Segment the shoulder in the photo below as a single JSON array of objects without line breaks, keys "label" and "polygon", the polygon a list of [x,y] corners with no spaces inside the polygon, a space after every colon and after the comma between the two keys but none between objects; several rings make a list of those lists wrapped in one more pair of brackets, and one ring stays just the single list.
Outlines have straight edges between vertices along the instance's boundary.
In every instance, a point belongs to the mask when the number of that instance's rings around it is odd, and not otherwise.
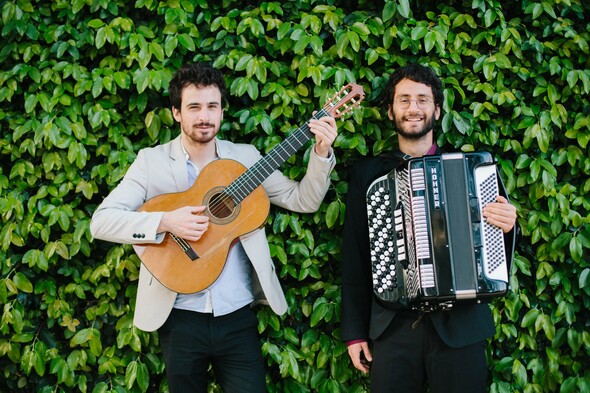
[{"label": "shoulder", "polygon": [[176,148],[181,150],[180,139],[176,138],[168,142],[154,146],[142,148],[138,153],[138,155],[146,155],[150,156],[163,154],[166,155],[170,155]]}]

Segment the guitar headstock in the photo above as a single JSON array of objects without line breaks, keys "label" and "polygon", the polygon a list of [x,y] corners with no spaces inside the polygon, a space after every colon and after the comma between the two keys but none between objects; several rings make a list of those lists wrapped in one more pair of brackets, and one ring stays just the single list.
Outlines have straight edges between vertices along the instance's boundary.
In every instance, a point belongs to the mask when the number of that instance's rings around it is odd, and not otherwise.
[{"label": "guitar headstock", "polygon": [[323,108],[329,115],[336,119],[351,111],[358,106],[365,98],[364,92],[362,86],[352,83],[347,84],[326,103]]}]

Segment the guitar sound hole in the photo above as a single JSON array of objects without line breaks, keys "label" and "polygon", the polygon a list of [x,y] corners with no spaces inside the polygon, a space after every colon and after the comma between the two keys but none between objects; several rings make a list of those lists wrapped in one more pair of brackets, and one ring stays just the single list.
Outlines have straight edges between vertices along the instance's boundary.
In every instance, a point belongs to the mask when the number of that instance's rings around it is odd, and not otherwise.
[{"label": "guitar sound hole", "polygon": [[211,220],[213,222],[217,224],[224,224],[230,221],[232,221],[239,212],[240,205],[236,205],[232,197],[225,193],[223,187],[217,187],[209,191],[206,196],[207,204],[207,213]]},{"label": "guitar sound hole", "polygon": [[211,199],[210,204],[210,211],[215,217],[220,219],[224,219],[231,215],[235,206],[233,200],[222,193],[219,193],[214,195]]}]

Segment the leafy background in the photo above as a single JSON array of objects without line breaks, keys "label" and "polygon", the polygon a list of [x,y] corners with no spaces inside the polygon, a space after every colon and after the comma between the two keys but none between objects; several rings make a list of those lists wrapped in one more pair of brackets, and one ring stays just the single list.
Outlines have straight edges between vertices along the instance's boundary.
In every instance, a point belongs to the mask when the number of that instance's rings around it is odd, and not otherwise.
[{"label": "leafy background", "polygon": [[[442,77],[446,89],[444,111],[436,136],[445,149],[490,150],[497,156],[512,202],[518,207],[523,236],[513,268],[510,295],[492,303],[497,331],[488,348],[491,392],[590,392],[590,266],[590,155],[590,71],[589,67],[590,3],[583,0],[488,0],[424,2],[411,0],[309,1],[102,0],[43,1],[1,0],[0,89],[0,218],[1,391],[44,392],[123,392],[168,391],[156,333],[144,333],[131,326],[139,262],[130,247],[92,240],[88,228],[90,216],[105,195],[119,181],[140,148],[169,140],[179,133],[170,112],[166,88],[173,72],[184,62],[207,60],[225,73],[231,95],[222,137],[252,143],[265,153],[306,120],[336,89],[352,81],[362,85],[368,97],[361,108],[340,123],[336,149],[338,164],[332,175],[332,186],[319,212],[305,216],[274,208],[268,220],[270,245],[290,305],[287,314],[279,318],[267,308],[258,309],[260,336],[267,366],[267,385],[270,392],[367,392],[368,379],[353,370],[339,335],[339,254],[348,168],[356,159],[389,150],[396,139],[378,101],[382,86],[392,69],[413,60],[431,66]],[[303,174],[307,155],[301,152],[290,159],[283,171],[297,180]]]}]

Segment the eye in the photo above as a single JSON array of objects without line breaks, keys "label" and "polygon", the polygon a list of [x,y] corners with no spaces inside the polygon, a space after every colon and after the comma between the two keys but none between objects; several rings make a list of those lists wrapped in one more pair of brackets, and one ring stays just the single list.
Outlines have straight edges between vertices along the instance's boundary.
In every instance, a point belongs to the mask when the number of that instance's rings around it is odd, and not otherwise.
[{"label": "eye", "polygon": [[407,98],[399,98],[398,101],[399,103],[404,105],[409,103],[411,101]]},{"label": "eye", "polygon": [[419,100],[418,100],[421,105],[426,105],[430,104],[431,100],[428,98],[419,98]]}]

